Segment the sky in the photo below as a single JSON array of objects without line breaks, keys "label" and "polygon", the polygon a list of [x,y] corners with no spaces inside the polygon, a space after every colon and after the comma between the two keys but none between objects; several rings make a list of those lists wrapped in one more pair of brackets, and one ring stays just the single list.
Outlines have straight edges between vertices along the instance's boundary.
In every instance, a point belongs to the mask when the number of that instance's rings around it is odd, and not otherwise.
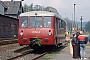
[{"label": "sky", "polygon": [[[82,21],[86,22],[84,21],[89,21],[90,19],[90,0],[25,0],[21,3],[29,5],[33,3],[34,7],[36,5],[40,5],[45,7],[50,6],[56,8],[58,12],[63,18],[68,17],[71,21],[73,19],[74,21],[74,4],[76,4],[75,7],[75,21],[80,21],[80,17],[83,16],[83,17]],[[1,0],[4,1],[12,1],[10,0]],[[16,1],[21,1],[19,0],[13,0]]]}]

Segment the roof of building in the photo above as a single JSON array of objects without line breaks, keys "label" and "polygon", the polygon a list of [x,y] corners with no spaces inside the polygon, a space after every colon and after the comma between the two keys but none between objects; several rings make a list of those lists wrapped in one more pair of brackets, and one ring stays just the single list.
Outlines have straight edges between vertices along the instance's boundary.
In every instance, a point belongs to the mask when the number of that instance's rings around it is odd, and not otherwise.
[{"label": "roof of building", "polygon": [[7,8],[7,7],[1,0],[0,3],[3,7]]},{"label": "roof of building", "polygon": [[15,19],[19,20],[17,19],[19,18],[15,18],[8,16],[0,14],[0,18],[1,16],[10,18]]},{"label": "roof of building", "polygon": [[2,1],[1,5],[2,3],[4,7],[5,6],[6,7],[7,5],[7,12],[4,14],[17,14],[19,9],[20,9],[21,3],[21,1]]}]

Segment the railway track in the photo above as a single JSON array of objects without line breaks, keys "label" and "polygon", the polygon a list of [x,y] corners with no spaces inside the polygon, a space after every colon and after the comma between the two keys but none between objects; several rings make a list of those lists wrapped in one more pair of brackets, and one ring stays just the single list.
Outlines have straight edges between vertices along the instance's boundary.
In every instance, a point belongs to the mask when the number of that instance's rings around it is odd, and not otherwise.
[{"label": "railway track", "polygon": [[[30,53],[30,51],[25,52],[25,54],[19,55],[18,56],[7,59],[8,60],[40,60],[41,57],[41,60],[43,56],[54,51],[58,50],[59,49],[54,50],[56,49],[50,49],[50,50],[39,53],[35,53],[38,51],[33,51],[33,49]],[[65,47],[60,47],[60,51],[61,50]],[[33,54],[34,54],[34,55],[33,56]],[[26,58],[28,59],[25,59]]]},{"label": "railway track", "polygon": [[32,60],[36,60],[47,54],[47,52],[44,53],[39,55],[34,58],[32,58]]},{"label": "railway track", "polygon": [[11,44],[18,43],[18,39],[0,39],[0,46],[5,45]]},{"label": "railway track", "polygon": [[[27,60],[32,60],[33,57],[33,60],[39,58],[41,56],[45,55],[45,53],[39,51],[37,54],[37,51],[32,51],[34,50],[29,48],[31,47],[27,46],[19,46],[19,44],[17,42],[16,44],[12,44],[4,45],[0,46],[0,59],[3,60],[22,60],[20,59]],[[25,59],[25,57],[29,58],[30,59]],[[38,56],[39,56],[39,57],[38,58]]]},{"label": "railway track", "polygon": [[[0,56],[3,56],[1,57],[0,58],[0,59],[4,60],[39,60],[39,58],[43,59],[41,57],[45,55],[49,52],[53,50],[51,49],[45,51],[41,50],[39,52],[35,51],[34,52],[32,48],[31,50],[29,46],[19,46],[18,42],[17,44],[12,44],[0,46],[0,52],[1,52]],[[50,47],[46,47],[45,49],[44,47],[44,50],[48,48]],[[54,47],[53,49],[55,50]],[[41,52],[42,51],[44,52]],[[27,58],[28,59],[26,59],[26,58]]]},{"label": "railway track", "polygon": [[22,57],[26,55],[28,55],[28,53],[20,55],[19,56],[13,57],[9,59],[6,60],[14,60],[20,57]]},{"label": "railway track", "polygon": [[[7,60],[42,60],[44,55],[45,55],[49,53],[53,52],[51,48],[49,51],[39,52],[41,51],[37,52],[38,51],[33,51],[33,49],[29,49],[25,47],[25,51],[24,48],[21,48],[17,50],[15,50],[13,51],[15,52],[11,54],[10,52],[8,56],[3,55],[8,58],[4,58],[3,56],[2,60],[4,59]],[[58,49],[54,50],[56,49],[53,50],[56,51]],[[13,56],[11,55],[13,54]],[[62,47],[61,46],[61,48],[62,48]],[[28,49],[28,50],[27,51],[27,49]],[[21,51],[22,50],[24,51]],[[6,52],[6,54],[7,54],[7,53]],[[19,53],[19,54],[18,55],[18,53]],[[16,55],[15,56],[15,54],[16,54]]]},{"label": "railway track", "polygon": [[[24,56],[28,55],[28,53],[20,55],[6,60],[19,60],[19,58],[22,58],[24,60],[24,58],[23,58]],[[36,55],[35,57],[32,57],[32,59],[29,60],[36,60],[47,54],[47,52],[41,54]],[[31,55],[29,54],[29,55]]]}]

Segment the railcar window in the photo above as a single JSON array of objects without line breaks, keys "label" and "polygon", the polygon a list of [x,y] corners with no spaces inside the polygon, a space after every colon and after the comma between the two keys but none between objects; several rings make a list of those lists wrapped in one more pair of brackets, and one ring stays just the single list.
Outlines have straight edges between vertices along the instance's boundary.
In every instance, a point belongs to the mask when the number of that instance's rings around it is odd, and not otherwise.
[{"label": "railcar window", "polygon": [[44,17],[44,27],[46,28],[50,28],[52,24],[51,21],[51,17]]},{"label": "railcar window", "polygon": [[58,20],[58,28],[61,28],[61,20]]},{"label": "railcar window", "polygon": [[61,21],[61,28],[65,27],[64,26],[64,24],[62,20]]},{"label": "railcar window", "polygon": [[24,17],[26,16],[22,17],[21,22],[21,27],[26,28],[28,27],[28,17]]},{"label": "railcar window", "polygon": [[33,16],[31,16],[30,19],[30,27],[33,28],[41,28],[42,26],[42,17],[38,16],[37,17]]}]

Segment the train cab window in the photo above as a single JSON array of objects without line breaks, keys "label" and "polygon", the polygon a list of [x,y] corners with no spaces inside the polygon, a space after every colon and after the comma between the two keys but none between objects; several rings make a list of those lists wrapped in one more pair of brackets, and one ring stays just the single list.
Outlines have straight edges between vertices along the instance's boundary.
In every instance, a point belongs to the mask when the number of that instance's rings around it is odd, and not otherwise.
[{"label": "train cab window", "polygon": [[23,28],[27,28],[28,26],[28,17],[24,17],[26,16],[22,17],[21,22],[21,27]]},{"label": "train cab window", "polygon": [[42,17],[38,16],[37,17],[33,16],[31,16],[30,19],[30,27],[33,28],[41,28],[42,26]]},{"label": "train cab window", "polygon": [[44,27],[46,28],[50,28],[52,24],[51,21],[51,17],[44,17]]}]

